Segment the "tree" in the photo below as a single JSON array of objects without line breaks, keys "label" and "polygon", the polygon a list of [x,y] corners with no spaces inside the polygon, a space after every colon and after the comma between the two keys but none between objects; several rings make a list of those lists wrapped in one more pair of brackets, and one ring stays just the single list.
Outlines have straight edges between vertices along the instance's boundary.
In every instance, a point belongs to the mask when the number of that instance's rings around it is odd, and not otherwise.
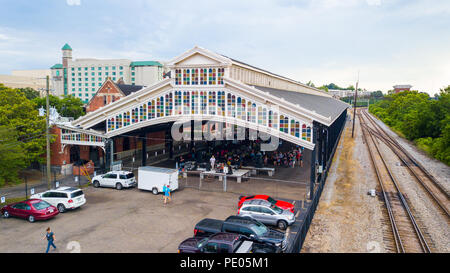
[{"label": "tree", "polygon": [[26,165],[28,165],[34,162],[42,162],[45,160],[40,156],[44,153],[46,144],[45,133],[46,123],[44,118],[39,116],[34,103],[26,98],[23,92],[14,89],[8,88],[1,84],[0,85],[0,126],[11,128],[11,130],[15,130],[17,138],[15,142],[23,149]]},{"label": "tree", "polygon": [[19,176],[19,170],[27,166],[27,162],[25,152],[20,142],[18,142],[18,135],[17,131],[13,128],[5,126],[0,126],[0,187],[8,184],[17,183],[20,181]]},{"label": "tree", "polygon": [[[49,105],[55,107],[58,112],[61,116],[68,117],[72,117],[75,119],[85,114],[83,107],[83,102],[79,99],[72,96],[67,96],[62,99],[56,96],[50,95],[49,98]],[[46,98],[35,98],[33,100],[36,105],[36,110],[42,107],[46,109]]]},{"label": "tree", "polygon": [[24,94],[27,99],[31,100],[35,98],[39,98],[40,97],[40,93],[32,88],[26,87],[28,88],[18,88],[18,90]]},{"label": "tree", "polygon": [[306,85],[310,86],[311,87],[315,87],[314,83],[311,82],[313,81],[309,81]]}]

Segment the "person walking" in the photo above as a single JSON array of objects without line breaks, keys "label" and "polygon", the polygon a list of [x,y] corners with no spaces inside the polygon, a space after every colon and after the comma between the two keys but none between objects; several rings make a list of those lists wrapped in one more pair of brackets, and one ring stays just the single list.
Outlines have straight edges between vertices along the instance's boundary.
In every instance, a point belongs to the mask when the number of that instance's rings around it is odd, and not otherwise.
[{"label": "person walking", "polygon": [[50,246],[53,246],[55,250],[56,248],[56,247],[54,243],[55,238],[54,234],[51,230],[49,226],[46,231],[47,231],[46,235],[45,235],[44,239],[47,239],[48,243],[46,251],[47,254],[49,252]]},{"label": "person walking", "polygon": [[171,201],[171,198],[170,185],[164,185],[163,189],[164,197],[164,204],[166,204],[166,203]]},{"label": "person walking", "polygon": [[215,158],[213,154],[210,160],[211,168],[211,170],[213,170],[215,169]]}]

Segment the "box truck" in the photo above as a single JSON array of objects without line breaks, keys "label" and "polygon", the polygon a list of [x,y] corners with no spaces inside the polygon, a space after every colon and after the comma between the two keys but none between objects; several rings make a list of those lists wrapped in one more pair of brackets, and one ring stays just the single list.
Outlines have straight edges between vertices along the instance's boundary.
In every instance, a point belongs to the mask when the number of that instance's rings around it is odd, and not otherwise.
[{"label": "box truck", "polygon": [[178,189],[178,169],[173,169],[157,167],[148,166],[138,167],[138,189],[151,191],[155,195],[163,191],[164,185],[169,185],[171,190],[172,191]]}]

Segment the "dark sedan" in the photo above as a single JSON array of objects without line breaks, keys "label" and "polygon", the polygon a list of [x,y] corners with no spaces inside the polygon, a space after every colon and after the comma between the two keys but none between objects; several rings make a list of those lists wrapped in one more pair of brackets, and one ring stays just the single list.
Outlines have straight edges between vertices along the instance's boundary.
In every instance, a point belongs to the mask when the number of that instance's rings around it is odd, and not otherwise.
[{"label": "dark sedan", "polygon": [[38,199],[31,199],[23,201],[4,206],[1,210],[4,218],[15,217],[27,219],[29,222],[33,222],[37,220],[46,220],[52,218],[58,214],[59,212],[57,208],[51,205],[45,201]]}]

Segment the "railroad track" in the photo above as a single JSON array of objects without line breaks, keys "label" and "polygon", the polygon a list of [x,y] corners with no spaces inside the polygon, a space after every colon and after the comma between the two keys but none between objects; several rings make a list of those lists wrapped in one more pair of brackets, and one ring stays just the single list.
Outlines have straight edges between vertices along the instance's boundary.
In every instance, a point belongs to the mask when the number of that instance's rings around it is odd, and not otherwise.
[{"label": "railroad track", "polygon": [[372,127],[369,130],[386,144],[397,156],[408,169],[418,182],[425,190],[435,204],[440,208],[441,212],[447,220],[448,223],[450,219],[450,201],[449,194],[433,176],[419,163],[393,138],[382,128],[366,110],[362,110],[363,115],[370,123]]},{"label": "railroad track", "polygon": [[418,253],[422,252],[427,253],[431,252],[430,248],[402,192],[400,187],[392,173],[379,149],[379,142],[374,133],[366,125],[359,111],[357,114],[360,122],[364,140],[368,148],[370,157],[374,167],[376,175],[380,185],[382,196],[386,206],[387,212],[389,217],[389,221],[396,252],[403,253]]}]

